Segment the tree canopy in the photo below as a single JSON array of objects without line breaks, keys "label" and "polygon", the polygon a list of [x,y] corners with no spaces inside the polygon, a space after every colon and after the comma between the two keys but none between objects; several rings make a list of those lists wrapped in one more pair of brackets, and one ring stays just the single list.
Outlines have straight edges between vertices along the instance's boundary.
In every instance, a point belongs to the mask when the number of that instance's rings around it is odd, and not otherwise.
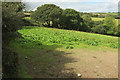
[{"label": "tree canopy", "polygon": [[32,19],[34,19],[39,22],[39,21],[44,22],[46,22],[49,27],[50,25],[50,21],[52,21],[52,26],[54,27],[58,25],[55,23],[58,23],[59,18],[62,13],[62,9],[59,7],[53,4],[46,4],[44,5],[43,5],[37,8],[37,9],[31,16]]},{"label": "tree canopy", "polygon": [[7,3],[9,2],[6,2],[2,3],[2,29],[4,32],[8,32],[15,31],[22,25],[21,21],[22,23],[23,14],[22,9],[24,8],[24,4],[23,4],[20,2],[11,2]]},{"label": "tree canopy", "polygon": [[115,18],[111,16],[106,16],[104,22],[104,24],[107,30],[107,34],[114,34],[115,27],[117,26],[116,23]]},{"label": "tree canopy", "polygon": [[78,12],[73,9],[65,9],[62,14],[62,18],[60,19],[63,21],[61,21],[63,28],[69,29],[80,30],[80,29],[82,25],[82,21],[83,21],[79,14],[79,12]]}]

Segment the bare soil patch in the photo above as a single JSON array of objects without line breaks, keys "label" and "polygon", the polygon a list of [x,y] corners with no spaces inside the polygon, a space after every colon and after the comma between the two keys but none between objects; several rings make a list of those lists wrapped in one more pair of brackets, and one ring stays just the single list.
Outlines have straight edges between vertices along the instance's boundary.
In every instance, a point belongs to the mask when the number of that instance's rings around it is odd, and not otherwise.
[{"label": "bare soil patch", "polygon": [[118,51],[116,50],[95,50],[79,49],[75,49],[70,51],[75,54],[67,55],[65,56],[70,57],[74,59],[75,61],[76,62],[68,63],[65,65],[67,68],[73,68],[75,73],[78,74],[82,74],[82,78],[118,78]]}]

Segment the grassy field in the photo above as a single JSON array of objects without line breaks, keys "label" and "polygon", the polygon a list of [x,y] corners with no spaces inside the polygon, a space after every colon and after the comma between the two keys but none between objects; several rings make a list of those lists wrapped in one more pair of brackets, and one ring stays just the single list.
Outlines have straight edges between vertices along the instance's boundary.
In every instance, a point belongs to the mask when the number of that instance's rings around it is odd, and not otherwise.
[{"label": "grassy field", "polygon": [[106,13],[109,15],[118,15],[118,13]]},{"label": "grassy field", "polygon": [[17,41],[19,42],[19,41],[24,43],[24,45],[28,44],[29,42],[32,43],[29,41],[33,41],[36,43],[34,44],[30,44],[34,46],[26,46],[31,48],[33,47],[38,45],[38,46],[43,44],[48,45],[55,44],[63,46],[65,46],[65,48],[72,48],[77,47],[75,48],[80,47],[82,46],[78,43],[80,43],[92,46],[100,46],[98,47],[102,46],[107,47],[117,48],[118,41],[118,37],[107,36],[103,35],[90,33],[82,32],[71,30],[63,30],[52,28],[38,27],[34,26],[32,30],[31,27],[32,29],[32,26],[29,26],[25,27],[26,29],[19,30],[18,32],[23,35],[21,36],[25,39],[21,39]]},{"label": "grassy field", "polygon": [[106,18],[96,18],[92,17],[92,20],[95,21],[102,21]]},{"label": "grassy field", "polygon": [[[40,27],[34,26],[24,26],[23,29],[17,31],[21,34],[22,38],[18,38],[14,41],[11,42],[11,49],[12,49],[18,53],[19,71],[19,77],[28,78],[34,77],[37,78],[41,78],[46,77],[50,78],[54,77],[58,77],[62,78],[67,77],[67,78],[72,77],[76,77],[77,72],[78,73],[80,73],[82,72],[84,79],[85,78],[92,77],[94,78],[99,75],[98,74],[103,74],[101,73],[92,73],[91,76],[86,76],[90,73],[85,73],[80,70],[85,70],[87,68],[83,69],[81,68],[84,67],[90,66],[94,66],[87,63],[92,60],[88,60],[86,63],[86,58],[90,59],[95,56],[99,59],[89,62],[95,66],[99,64],[99,61],[101,56],[98,56],[99,55],[102,53],[106,53],[101,57],[105,58],[101,61],[102,66],[107,67],[104,65],[108,62],[106,62],[106,58],[111,59],[111,56],[116,57],[117,53],[118,45],[118,37],[115,37],[97,34],[82,32],[70,30],[66,30],[51,28]],[[108,66],[112,66],[114,62],[115,64],[113,65],[117,65],[117,61],[116,60],[112,60],[115,61]],[[78,63],[74,63],[74,61],[80,62]],[[76,67],[72,66],[74,65],[78,66]],[[94,69],[91,67],[90,70]],[[84,65],[80,67],[79,65]],[[101,75],[101,77],[105,77],[102,75]],[[111,77],[117,77],[115,76],[117,75],[113,76]],[[95,62],[96,62],[96,64],[92,63]],[[81,59],[83,59],[82,62],[81,61]],[[101,71],[103,70],[99,70],[97,71]],[[82,63],[83,61],[85,64]],[[106,74],[107,72],[103,73]],[[111,55],[108,54],[111,53]],[[113,70],[116,71],[116,70],[117,69]],[[108,77],[112,75],[107,76]],[[92,57],[88,57],[89,56],[90,56]],[[118,58],[113,58],[116,59]]]},{"label": "grassy field", "polygon": [[[102,21],[106,18],[96,18],[92,17],[92,20],[95,21]],[[118,23],[119,19],[115,19],[116,21],[117,26],[119,23],[119,21]]]},{"label": "grassy field", "polygon": [[[105,19],[106,18],[96,18],[92,17],[92,20],[97,21],[101,21]],[[115,19],[116,21],[120,19]]]}]

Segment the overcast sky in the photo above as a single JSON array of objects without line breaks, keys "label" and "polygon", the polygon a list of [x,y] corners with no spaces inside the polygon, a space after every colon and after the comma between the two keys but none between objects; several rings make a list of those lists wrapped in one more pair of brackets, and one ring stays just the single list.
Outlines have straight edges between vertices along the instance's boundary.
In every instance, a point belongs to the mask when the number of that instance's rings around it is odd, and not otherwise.
[{"label": "overcast sky", "polygon": [[118,3],[120,0],[24,0],[22,1],[26,4],[26,8],[29,10],[36,10],[36,8],[44,4],[50,4],[48,3],[56,4],[56,5],[61,7],[62,9],[71,8],[81,12],[118,12]]}]

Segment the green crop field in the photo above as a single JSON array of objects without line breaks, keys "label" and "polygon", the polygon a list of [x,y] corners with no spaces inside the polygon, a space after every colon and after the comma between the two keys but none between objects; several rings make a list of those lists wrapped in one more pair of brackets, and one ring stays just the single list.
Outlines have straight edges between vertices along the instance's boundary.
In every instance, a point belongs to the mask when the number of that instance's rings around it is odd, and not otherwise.
[{"label": "green crop field", "polygon": [[[92,20],[97,21],[101,21],[105,19],[106,18],[96,18],[92,17]],[[115,19],[117,21],[120,19]]]},{"label": "green crop field", "polygon": [[101,21],[105,19],[106,18],[96,18],[92,17],[92,20],[95,21]]},{"label": "green crop field", "polygon": [[[102,21],[106,18],[96,18],[92,17],[92,20],[95,21]],[[116,21],[117,26],[119,23],[119,21],[118,23],[119,19],[115,19]]]},{"label": "green crop field", "polygon": [[106,13],[109,15],[118,15],[118,13]]},{"label": "green crop field", "polygon": [[[22,44],[20,45],[24,45],[24,47],[31,47],[31,48],[36,46],[40,47],[38,46],[43,44],[47,45],[50,45],[55,44],[59,45],[64,46],[64,47],[69,49],[70,48],[78,47],[82,46],[80,45],[81,43],[84,44],[92,46],[100,46],[107,47],[118,48],[118,37],[115,37],[103,35],[90,33],[76,31],[70,30],[64,30],[52,28],[38,27],[33,27],[32,29],[32,26],[27,26],[22,29],[18,31],[21,35],[22,34],[23,39],[21,38],[16,41]],[[28,44],[31,46],[27,46],[26,46],[26,44]],[[25,29],[26,28],[28,29]],[[32,44],[31,42],[32,41]],[[30,44],[31,43],[31,45]]]}]

